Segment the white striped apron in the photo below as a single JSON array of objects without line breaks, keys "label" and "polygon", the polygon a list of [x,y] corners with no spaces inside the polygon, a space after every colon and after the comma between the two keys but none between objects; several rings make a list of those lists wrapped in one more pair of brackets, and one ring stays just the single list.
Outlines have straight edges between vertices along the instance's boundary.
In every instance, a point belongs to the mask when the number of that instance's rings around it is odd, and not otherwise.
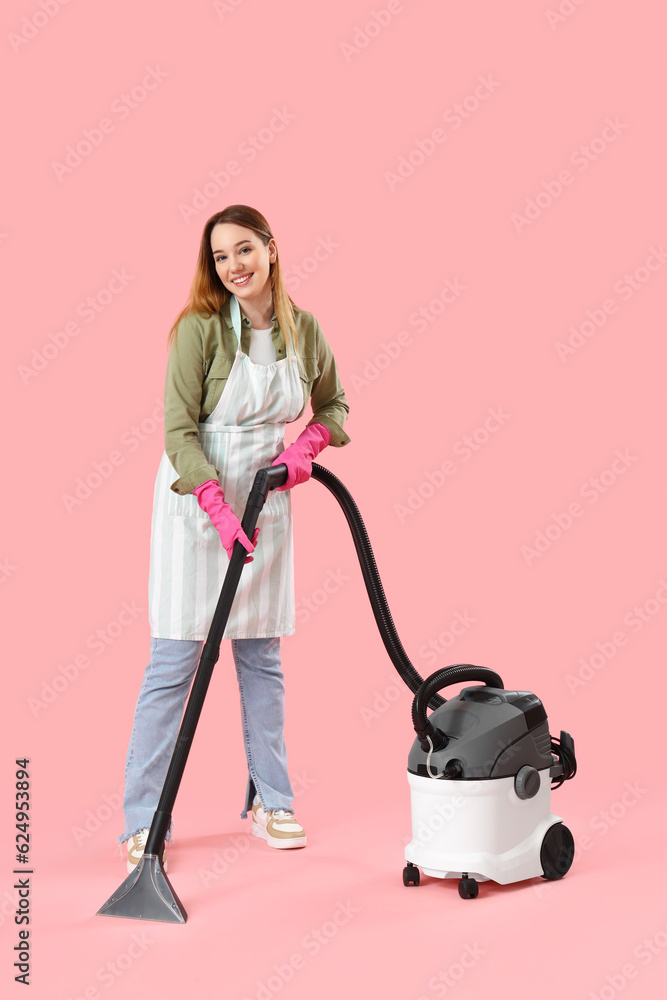
[{"label": "white striped apron", "polygon": [[[296,419],[303,405],[303,390],[295,354],[267,365],[255,364],[240,349],[241,336],[240,309],[234,295],[231,301],[231,314],[237,337],[237,353],[220,400],[207,420],[198,424],[200,444],[208,462],[219,470],[219,481],[230,507],[241,520],[256,471],[269,465],[284,449],[285,424]],[[158,470],[154,494],[149,581],[149,621],[153,638],[206,640],[229,561],[217,530],[193,494],[177,495],[169,486],[179,478],[165,452]],[[253,561],[245,564],[223,638],[271,637],[294,634],[295,624],[291,491],[271,491],[257,522],[260,529]]]}]

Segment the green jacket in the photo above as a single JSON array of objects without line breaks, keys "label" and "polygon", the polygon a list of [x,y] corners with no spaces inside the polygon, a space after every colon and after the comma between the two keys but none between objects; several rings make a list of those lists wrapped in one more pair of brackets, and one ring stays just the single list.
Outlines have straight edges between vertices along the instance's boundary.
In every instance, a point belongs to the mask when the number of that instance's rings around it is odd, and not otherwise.
[{"label": "green jacket", "polygon": [[[206,420],[214,410],[223,392],[238,349],[238,343],[229,312],[229,299],[220,312],[207,317],[197,313],[186,315],[180,323],[168,357],[165,387],[165,450],[179,477],[171,486],[172,491],[182,495],[188,494],[204,482],[218,478],[218,470],[207,462],[199,441],[198,423]],[[314,417],[308,423],[322,423],[331,431],[331,446],[343,446],[351,440],[343,429],[349,409],[331,349],[315,316],[295,306],[294,310],[299,342],[297,356],[304,397],[300,417],[310,397]],[[285,340],[274,312],[272,336],[277,361],[286,356]],[[241,349],[246,355],[249,351],[251,322],[242,315]]]}]

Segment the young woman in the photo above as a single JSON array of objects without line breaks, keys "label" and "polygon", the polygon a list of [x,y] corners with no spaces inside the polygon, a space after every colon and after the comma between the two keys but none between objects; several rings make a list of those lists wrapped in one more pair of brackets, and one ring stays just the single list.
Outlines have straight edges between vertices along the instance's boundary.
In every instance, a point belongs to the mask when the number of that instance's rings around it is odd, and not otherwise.
[{"label": "young woman", "polygon": [[[165,448],[156,479],[152,525],[149,594],[151,653],[138,697],[126,761],[124,806],[125,830],[118,842],[128,842],[128,872],[139,862],[171,757],[188,693],[236,539],[249,551],[224,636],[230,639],[238,679],[248,775],[243,819],[252,809],[252,833],[278,848],[305,847],[307,835],[294,816],[284,737],[284,685],[280,657],[280,636],[293,634],[295,612],[290,488],[310,478],[313,460],[327,444],[338,447],[350,442],[343,428],[349,410],[332,351],[314,315],[298,308],[285,291],[276,241],[263,215],[246,205],[232,205],[207,220],[188,303],[172,326],[165,387]],[[284,462],[289,472],[286,484],[269,494],[252,540],[246,537],[239,522],[257,469]],[[294,443],[284,448],[285,425],[300,417],[310,399],[314,416]]]}]

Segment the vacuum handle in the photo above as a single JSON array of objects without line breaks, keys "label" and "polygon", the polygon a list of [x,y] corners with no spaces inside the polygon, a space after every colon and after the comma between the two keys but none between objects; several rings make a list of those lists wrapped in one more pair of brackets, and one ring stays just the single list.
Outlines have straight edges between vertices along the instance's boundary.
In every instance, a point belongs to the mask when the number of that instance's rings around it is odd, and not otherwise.
[{"label": "vacuum handle", "polygon": [[432,695],[444,687],[454,683],[470,680],[481,680],[487,686],[504,689],[503,681],[498,674],[486,667],[469,664],[457,664],[441,668],[425,679],[415,695],[412,707],[412,716],[414,728],[421,745],[425,751],[440,749],[448,744],[447,736],[427,719],[426,710]]}]

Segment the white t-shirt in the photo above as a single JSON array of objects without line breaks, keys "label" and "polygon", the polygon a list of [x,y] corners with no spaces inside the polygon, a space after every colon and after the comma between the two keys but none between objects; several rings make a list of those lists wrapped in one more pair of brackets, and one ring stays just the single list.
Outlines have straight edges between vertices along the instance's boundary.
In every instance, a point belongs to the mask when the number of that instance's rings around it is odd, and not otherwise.
[{"label": "white t-shirt", "polygon": [[275,348],[272,339],[272,327],[263,330],[251,328],[249,354],[250,360],[256,364],[267,365],[276,361]]}]

